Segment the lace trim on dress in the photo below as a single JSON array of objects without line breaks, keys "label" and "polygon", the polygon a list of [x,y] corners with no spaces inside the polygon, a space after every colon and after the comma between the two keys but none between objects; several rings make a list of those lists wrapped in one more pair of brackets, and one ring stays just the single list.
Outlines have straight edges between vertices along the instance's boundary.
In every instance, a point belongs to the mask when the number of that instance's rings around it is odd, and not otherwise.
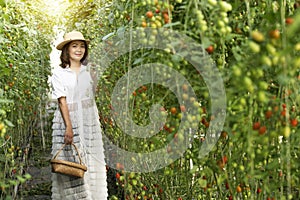
[{"label": "lace trim on dress", "polygon": [[[94,100],[92,99],[85,99],[87,100],[82,100],[81,103],[83,109],[89,108],[94,106],[95,104]],[[77,111],[78,109],[78,103],[76,102],[74,103],[70,103],[68,104],[69,112]]]}]

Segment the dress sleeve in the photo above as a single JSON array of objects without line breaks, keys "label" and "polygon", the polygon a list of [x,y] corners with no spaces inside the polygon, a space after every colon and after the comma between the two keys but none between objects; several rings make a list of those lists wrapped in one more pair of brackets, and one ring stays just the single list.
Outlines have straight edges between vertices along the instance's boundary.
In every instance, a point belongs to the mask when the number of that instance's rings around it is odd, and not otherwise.
[{"label": "dress sleeve", "polygon": [[66,90],[62,82],[62,78],[60,73],[58,72],[60,71],[54,71],[54,72],[51,78],[52,94],[52,99],[55,99],[56,100],[61,97],[66,97]]}]

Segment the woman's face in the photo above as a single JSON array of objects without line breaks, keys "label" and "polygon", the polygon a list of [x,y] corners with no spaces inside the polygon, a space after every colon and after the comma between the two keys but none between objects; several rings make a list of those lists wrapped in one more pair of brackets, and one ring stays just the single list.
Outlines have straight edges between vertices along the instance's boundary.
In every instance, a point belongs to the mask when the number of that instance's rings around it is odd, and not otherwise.
[{"label": "woman's face", "polygon": [[68,50],[70,58],[70,60],[77,62],[81,62],[79,61],[83,58],[85,51],[85,42],[83,41],[72,41],[69,46]]}]

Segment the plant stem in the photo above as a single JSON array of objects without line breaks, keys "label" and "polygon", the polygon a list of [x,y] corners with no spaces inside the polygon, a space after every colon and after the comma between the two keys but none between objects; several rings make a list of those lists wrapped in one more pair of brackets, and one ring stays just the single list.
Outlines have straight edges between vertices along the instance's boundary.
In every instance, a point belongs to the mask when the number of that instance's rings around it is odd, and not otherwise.
[{"label": "plant stem", "polygon": [[247,13],[247,22],[249,29],[249,36],[252,30],[251,23],[251,11],[250,7],[249,0],[245,0],[246,7]]},{"label": "plant stem", "polygon": [[[186,12],[185,18],[184,29],[185,34],[186,33],[188,25],[189,19],[189,15],[188,17],[189,12]],[[191,4],[192,6],[193,1],[189,1],[188,8],[187,6],[186,10],[190,10]]]},{"label": "plant stem", "polygon": [[[287,190],[287,199],[290,199],[289,196],[291,193],[291,166],[290,159],[291,161],[290,149],[290,137],[286,137],[286,156],[285,160],[286,164],[286,170]],[[286,6],[286,0],[281,0],[280,12],[281,18],[282,38],[281,36],[282,47],[284,51],[287,47],[286,28],[285,18]],[[286,110],[285,121],[287,127],[289,124],[289,107],[288,96],[289,86],[287,85],[288,86],[283,86],[284,88],[283,87],[284,102],[286,106]],[[288,76],[288,71],[287,67],[288,60],[288,56],[285,56],[286,60],[282,63],[283,65],[283,71],[284,75]]]},{"label": "plant stem", "polygon": [[[247,153],[250,160],[249,164],[250,166],[250,178],[249,182],[250,188],[254,188],[255,182],[253,179],[254,175],[255,175],[254,166],[254,159],[256,159],[252,157],[252,153],[253,154],[255,155],[254,150],[252,147],[252,142],[253,142],[251,134],[252,128],[253,114],[253,110],[257,105],[253,99],[254,98],[250,97],[250,103],[249,101],[250,106],[249,110],[249,114],[248,119],[249,117],[250,121],[248,124],[248,125],[247,144]],[[252,194],[250,199],[254,200],[254,194],[253,196]]]}]

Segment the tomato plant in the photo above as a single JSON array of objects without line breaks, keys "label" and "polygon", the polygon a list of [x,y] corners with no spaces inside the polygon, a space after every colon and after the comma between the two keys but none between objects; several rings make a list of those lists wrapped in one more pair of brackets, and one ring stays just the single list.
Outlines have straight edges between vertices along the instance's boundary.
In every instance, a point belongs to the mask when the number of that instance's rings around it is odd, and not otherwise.
[{"label": "tomato plant", "polygon": [[[294,23],[299,17],[294,6],[295,2],[283,3],[267,1],[238,3],[227,1],[181,1],[144,1],[140,2],[128,1],[124,3],[116,2],[107,16],[107,27],[111,27],[111,32],[132,27],[147,27],[158,28],[163,26],[182,31],[202,44],[213,59],[223,76],[227,93],[227,116],[224,130],[227,134],[219,140],[214,149],[209,156],[201,160],[197,160],[197,152],[205,135],[199,135],[199,140],[195,141],[192,148],[186,151],[183,157],[165,168],[149,174],[140,173],[138,177],[142,185],[153,190],[143,191],[138,183],[133,184],[129,181],[121,185],[125,190],[125,195],[128,199],[137,198],[183,198],[187,199],[196,198],[201,199],[205,198],[228,199],[235,197],[262,199],[269,197],[276,198],[283,196],[296,198],[298,189],[294,181],[287,181],[278,175],[278,171],[285,171],[285,176],[297,176],[297,165],[294,157],[286,152],[296,152],[297,148],[291,144],[296,144],[298,140],[296,136],[298,125],[297,120],[292,120],[299,117],[299,97],[296,89],[299,84],[298,56],[297,46],[299,42],[299,37],[294,35],[299,26]],[[124,148],[129,148],[144,152],[159,148],[165,144],[152,141],[137,141],[124,135],[115,124],[110,112],[110,94],[116,82],[129,69],[120,67],[129,61],[124,58],[113,63],[110,69],[104,74],[100,87],[104,92],[99,97],[103,124],[108,135],[112,134],[110,138]],[[155,96],[160,99],[159,93],[166,94],[165,89],[156,87],[145,92],[135,91],[133,96],[135,108],[141,108],[133,111],[132,117],[137,116],[135,123],[148,124],[148,109],[151,104],[145,102],[156,102]],[[172,117],[182,110],[179,106],[174,105],[175,96],[168,96],[164,105],[169,121],[165,124],[163,136],[175,133],[173,137],[177,137],[176,132],[176,119]],[[201,87],[201,78],[194,76],[192,68],[178,63],[164,55],[155,59],[178,70],[182,69],[183,74],[190,78],[191,85],[198,86],[192,81],[198,79]],[[208,111],[202,118],[199,133],[205,132],[205,128],[209,127],[210,116],[207,95],[198,95]],[[132,63],[137,60],[143,63],[151,62],[149,51],[131,54]],[[272,184],[273,180],[278,180],[282,189],[278,191],[278,184]],[[183,68],[176,68],[179,64]]]},{"label": "tomato plant", "polygon": [[[100,110],[100,118],[109,139],[128,151],[151,152],[164,146],[172,138],[178,139],[182,136],[177,133],[180,116],[187,110],[178,104],[175,96],[168,92],[168,89],[156,84],[149,84],[137,89],[130,94],[130,110],[133,121],[139,125],[146,125],[150,122],[149,109],[154,102],[163,102],[161,111],[167,114],[167,120],[160,133],[148,140],[141,138],[134,138],[124,134],[112,115],[111,94],[118,80],[132,68],[142,64],[157,61],[175,69],[188,78],[202,104],[201,118],[195,121],[201,125],[195,134],[196,139],[182,157],[166,167],[151,173],[136,173],[124,172],[121,164],[115,166],[119,171],[118,186],[124,190],[125,199],[213,199],[224,199],[243,198],[247,199],[286,198],[297,198],[298,166],[296,161],[298,137],[296,135],[298,129],[299,111],[299,94],[297,90],[299,83],[299,36],[295,35],[299,28],[297,2],[257,1],[218,1],[214,0],[204,1],[165,1],[159,0],[139,1],[107,1],[108,8],[101,13],[93,13],[94,18],[87,20],[92,26],[87,32],[92,32],[91,37],[96,38],[93,56],[100,57],[109,51],[109,37],[122,37],[122,31],[128,31],[132,28],[142,30],[149,27],[155,29],[162,28],[180,31],[200,43],[214,61],[222,76],[226,88],[227,104],[227,115],[224,128],[218,142],[208,156],[203,159],[198,159],[198,153],[205,138],[205,133],[213,117],[210,108],[209,93],[201,76],[197,75],[191,65],[180,59],[175,59],[170,50],[163,51],[151,50],[136,51],[119,58],[108,66],[100,79],[97,100]],[[102,43],[106,47],[105,52],[100,53],[96,46]],[[98,18],[100,25],[92,25]],[[104,41],[97,40],[100,36]],[[184,99],[190,98],[183,94]],[[167,151],[172,152],[171,146]]]},{"label": "tomato plant", "polygon": [[31,177],[27,170],[28,157],[33,145],[32,140],[33,137],[39,137],[41,142],[45,146],[45,132],[46,110],[46,106],[48,102],[48,85],[47,81],[50,70],[49,55],[50,51],[49,28],[51,25],[51,19],[48,23],[49,27],[39,17],[42,16],[38,8],[31,4],[11,1],[1,5],[0,10],[0,16],[2,25],[0,29],[1,46],[0,57],[0,96],[1,112],[0,119],[1,123],[0,156],[0,166],[2,170],[0,181],[0,198],[6,199],[15,198],[21,193],[18,189],[22,187]]}]

